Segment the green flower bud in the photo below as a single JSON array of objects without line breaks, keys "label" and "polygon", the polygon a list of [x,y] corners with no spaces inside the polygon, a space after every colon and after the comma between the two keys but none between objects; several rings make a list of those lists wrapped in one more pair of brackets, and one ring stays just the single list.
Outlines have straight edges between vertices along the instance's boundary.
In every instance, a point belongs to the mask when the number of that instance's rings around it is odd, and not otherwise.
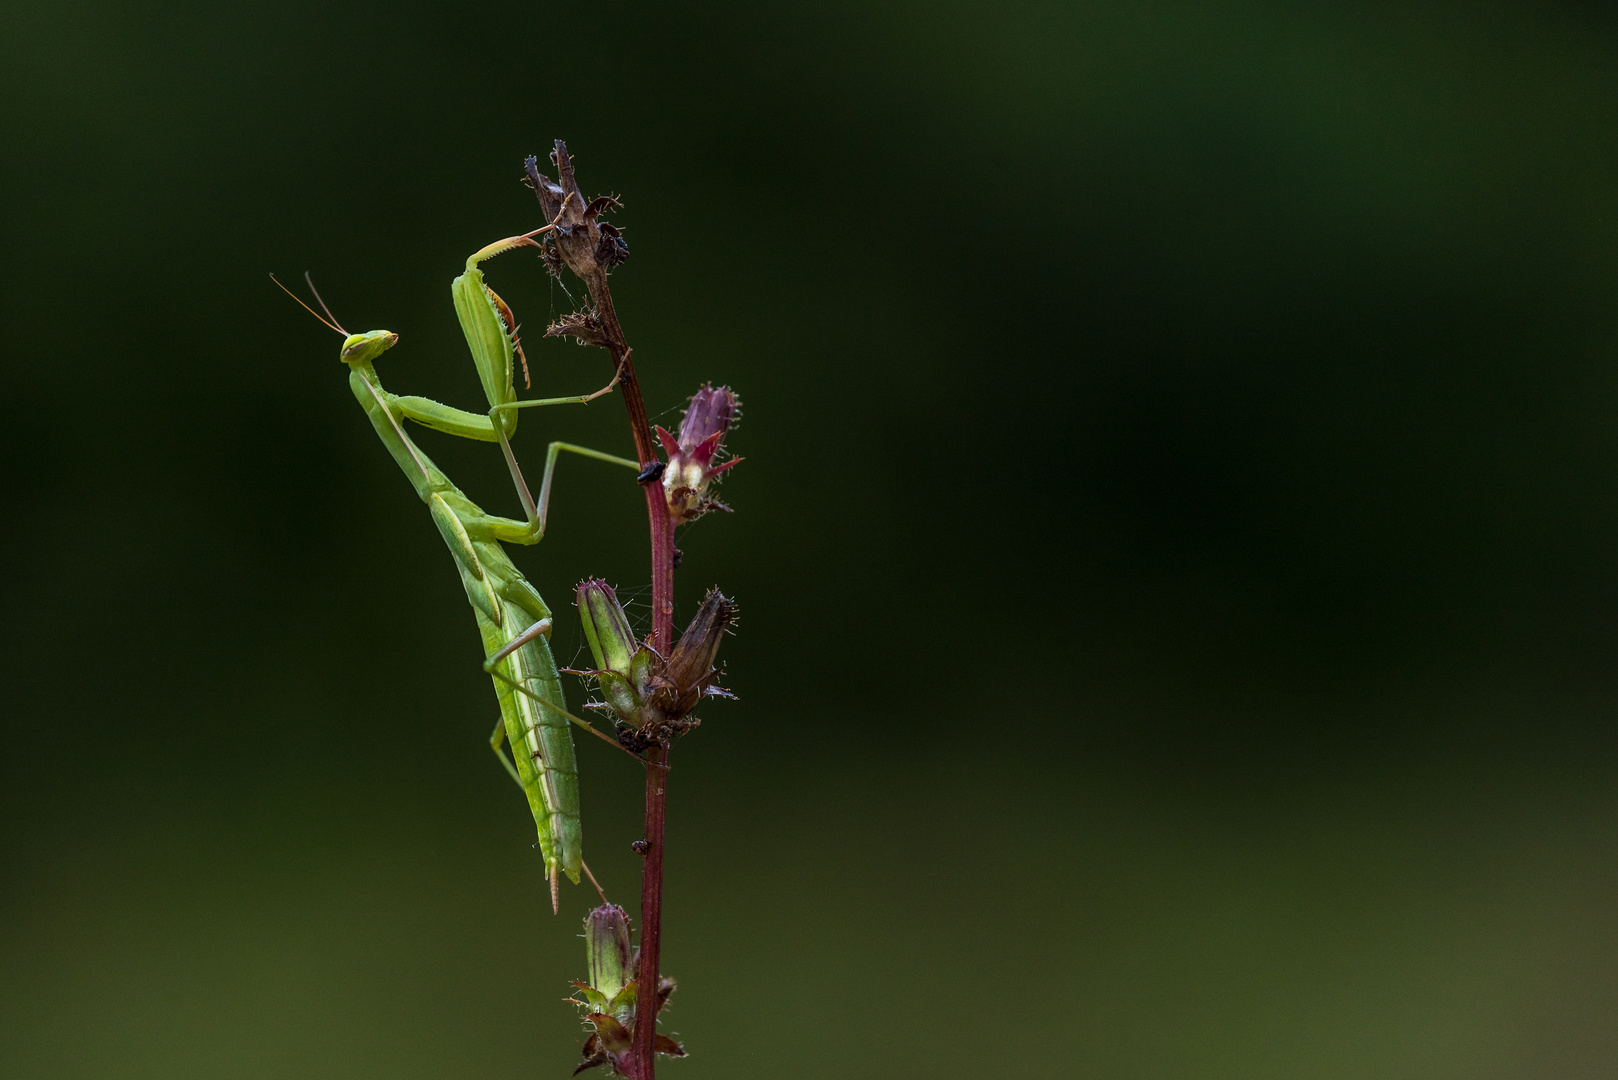
[{"label": "green flower bud", "polygon": [[598,668],[625,675],[629,672],[631,660],[638,647],[627,618],[611,587],[599,579],[588,579],[577,587],[576,600],[586,638]]},{"label": "green flower bud", "polygon": [[[629,920],[622,908],[606,903],[590,912],[585,921],[585,935],[590,984],[575,982],[584,999],[568,999],[586,1009],[585,1019],[593,1029],[582,1047],[583,1058],[573,1075],[604,1065],[610,1075],[629,1076],[628,1057],[633,1041],[636,984],[631,980],[636,957],[630,946]],[[654,1032],[654,1049],[660,1055],[685,1057],[682,1045],[665,1035]],[[656,1012],[660,1014],[675,986],[672,978],[660,977],[657,987]]]},{"label": "green flower bud", "polygon": [[605,701],[585,704],[589,708],[612,712],[621,724],[638,730],[645,726],[644,703],[656,657],[650,649],[635,640],[626,616],[612,589],[599,579],[588,579],[578,586],[576,599],[586,637],[598,668],[583,674],[594,675]]},{"label": "green flower bud", "polygon": [[588,979],[591,987],[611,1005],[633,978],[633,953],[631,949],[629,920],[625,911],[616,905],[606,904],[591,911],[585,920],[585,933]]}]

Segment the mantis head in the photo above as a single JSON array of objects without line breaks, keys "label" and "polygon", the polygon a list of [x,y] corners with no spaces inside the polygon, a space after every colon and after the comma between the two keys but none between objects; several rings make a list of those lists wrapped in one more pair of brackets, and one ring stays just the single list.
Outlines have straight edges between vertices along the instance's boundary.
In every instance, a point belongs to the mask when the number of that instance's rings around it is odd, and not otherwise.
[{"label": "mantis head", "polygon": [[342,361],[350,365],[363,362],[369,362],[398,342],[399,336],[395,333],[384,330],[377,330],[364,333],[349,335],[344,342],[340,355]]}]

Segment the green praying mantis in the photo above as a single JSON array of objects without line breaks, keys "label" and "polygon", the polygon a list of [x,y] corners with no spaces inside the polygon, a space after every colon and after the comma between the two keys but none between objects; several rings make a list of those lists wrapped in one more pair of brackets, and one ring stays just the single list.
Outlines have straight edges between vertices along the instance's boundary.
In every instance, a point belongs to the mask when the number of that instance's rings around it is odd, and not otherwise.
[{"label": "green praying mantis", "polygon": [[[622,750],[614,740],[567,711],[557,668],[547,642],[552,624],[551,609],[501,548],[503,543],[534,545],[544,536],[554,469],[561,450],[640,470],[638,462],[563,442],[549,444],[539,500],[531,496],[510,444],[521,408],[587,403],[615,389],[620,375],[591,394],[518,401],[515,390],[515,361],[521,361],[527,386],[528,368],[509,306],[485,284],[478,264],[506,251],[538,244],[533,238],[554,225],[492,243],[468,257],[464,272],[452,282],[453,303],[489,405],[486,415],[463,411],[426,398],[393,394],[383,389],[373,363],[399,340],[397,334],[384,330],[349,334],[308,282],[325,315],[292,297],[344,339],[339,358],[348,366],[350,387],[383,443],[426,506],[456,565],[477,623],[502,714],[489,743],[525,794],[537,828],[554,910],[559,907],[558,873],[578,884],[583,863],[578,776],[569,722],[578,724]],[[404,420],[450,435],[500,445],[526,516],[525,522],[489,514],[467,497],[418,447],[404,429]],[[501,750],[502,741],[512,746],[511,760]]]}]

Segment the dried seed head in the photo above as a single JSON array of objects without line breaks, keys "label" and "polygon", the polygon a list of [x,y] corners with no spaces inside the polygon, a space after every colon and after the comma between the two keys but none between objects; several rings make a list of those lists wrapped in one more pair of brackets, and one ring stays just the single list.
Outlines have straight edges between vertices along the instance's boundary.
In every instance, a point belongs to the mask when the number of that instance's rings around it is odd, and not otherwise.
[{"label": "dried seed head", "polygon": [[629,256],[629,248],[619,229],[605,222],[599,224],[600,239],[594,256],[598,263],[609,268],[621,265]]},{"label": "dried seed head", "polygon": [[568,314],[547,326],[545,337],[574,337],[580,345],[607,347],[610,343],[610,339],[602,325],[598,313],[593,310],[584,310]]},{"label": "dried seed head", "polygon": [[555,181],[539,171],[537,157],[529,157],[525,162],[526,181],[534,190],[545,218],[557,227],[542,240],[543,248],[556,254],[546,264],[555,272],[557,261],[564,263],[580,278],[588,281],[596,271],[605,272],[628,258],[628,247],[619,230],[598,220],[601,214],[620,205],[615,198],[604,197],[588,202],[581,195],[564,142],[557,140],[550,159],[558,171]]}]

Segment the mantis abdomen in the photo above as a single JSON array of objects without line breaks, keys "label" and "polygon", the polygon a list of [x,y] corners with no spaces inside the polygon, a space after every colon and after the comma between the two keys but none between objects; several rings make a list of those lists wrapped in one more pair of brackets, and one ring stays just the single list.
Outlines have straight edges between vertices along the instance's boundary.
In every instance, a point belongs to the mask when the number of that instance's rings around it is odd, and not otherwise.
[{"label": "mantis abdomen", "polygon": [[[577,884],[583,857],[577,769],[561,685],[551,653],[543,637],[535,637],[501,662],[508,675],[535,697],[520,692],[498,677],[493,678],[508,741],[519,776],[535,820],[548,877],[558,868]],[[512,602],[502,600],[503,625],[497,626],[479,609],[477,619],[486,657],[491,658],[535,620]],[[555,706],[547,709],[536,697]]]}]

